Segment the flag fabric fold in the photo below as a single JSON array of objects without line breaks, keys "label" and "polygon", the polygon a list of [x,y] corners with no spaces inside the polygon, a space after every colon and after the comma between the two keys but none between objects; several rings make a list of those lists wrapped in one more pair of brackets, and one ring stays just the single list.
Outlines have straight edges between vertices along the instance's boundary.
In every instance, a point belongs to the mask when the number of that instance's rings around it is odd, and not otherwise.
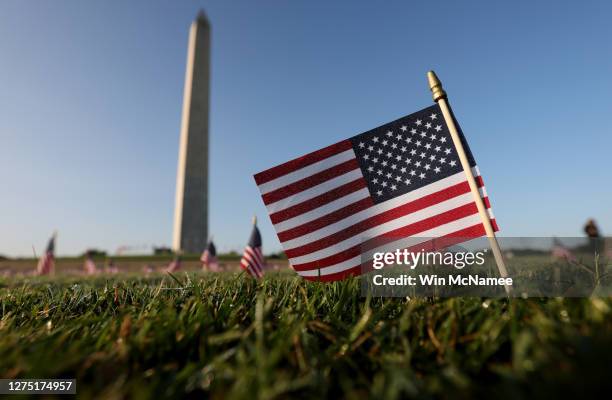
[{"label": "flag fabric fold", "polygon": [[[473,238],[486,235],[465,174],[439,106],[435,105],[410,115],[259,173],[254,176],[275,230],[292,267],[299,275],[310,280],[333,281],[360,274],[362,267],[362,245],[370,248],[383,239],[457,237]],[[461,133],[465,150],[494,228],[498,230],[479,169]]]}]

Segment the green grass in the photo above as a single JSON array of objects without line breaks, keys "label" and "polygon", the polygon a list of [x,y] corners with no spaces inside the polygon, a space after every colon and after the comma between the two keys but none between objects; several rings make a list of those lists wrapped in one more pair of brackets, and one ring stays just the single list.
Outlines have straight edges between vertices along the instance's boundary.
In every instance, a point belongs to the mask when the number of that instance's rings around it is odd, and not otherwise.
[{"label": "green grass", "polygon": [[365,397],[467,398],[478,397],[516,398],[579,395],[583,397],[610,386],[609,369],[612,358],[612,299],[573,299],[488,300],[480,299],[361,299],[358,280],[329,284],[309,283],[284,272],[258,282],[239,274],[181,273],[175,279],[168,276],[137,277],[57,278],[0,279],[0,378],[53,377],[77,377],[80,398],[156,398],[183,395],[203,395],[210,398]]}]

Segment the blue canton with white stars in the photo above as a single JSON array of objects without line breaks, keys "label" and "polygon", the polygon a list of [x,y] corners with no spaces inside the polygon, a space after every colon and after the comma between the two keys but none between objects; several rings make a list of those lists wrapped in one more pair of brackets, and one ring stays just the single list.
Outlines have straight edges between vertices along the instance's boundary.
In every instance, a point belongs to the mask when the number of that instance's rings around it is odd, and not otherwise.
[{"label": "blue canton with white stars", "polygon": [[[375,203],[380,203],[422,187],[462,171],[461,164],[439,106],[435,105],[351,138],[352,145],[364,177],[367,182],[370,194]],[[471,166],[476,165],[462,133],[460,133],[462,142],[468,156]]]}]

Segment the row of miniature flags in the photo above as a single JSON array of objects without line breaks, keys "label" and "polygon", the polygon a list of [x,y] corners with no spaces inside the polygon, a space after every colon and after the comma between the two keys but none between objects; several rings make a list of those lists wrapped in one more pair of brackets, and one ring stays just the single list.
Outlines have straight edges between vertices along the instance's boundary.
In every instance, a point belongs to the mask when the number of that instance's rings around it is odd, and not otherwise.
[{"label": "row of miniature flags", "polygon": [[[252,231],[248,242],[244,250],[240,263],[241,268],[251,276],[258,279],[263,277],[265,266],[265,259],[263,255],[261,235],[256,223],[256,218],[254,218]],[[38,262],[36,270],[36,275],[47,275],[53,273],[55,268],[55,244],[57,235],[55,232],[49,240],[45,253],[41,257]],[[217,256],[216,248],[211,238],[200,258],[203,271],[220,272],[221,268]],[[86,274],[93,275],[103,271],[98,269],[91,255],[87,254],[83,267]],[[165,269],[165,271],[171,273],[179,271],[182,266],[182,259],[180,254],[176,254],[173,259]],[[110,273],[115,273],[119,272],[112,260],[104,271]],[[149,266],[145,266],[145,272],[151,272],[154,270]]]},{"label": "row of miniature flags", "polygon": [[[263,255],[261,235],[255,221],[255,219],[249,241],[245,247],[240,264],[241,268],[252,277],[257,278],[263,277],[265,266],[265,259]],[[38,262],[36,273],[39,275],[47,275],[54,272],[55,258],[55,248],[56,234],[54,233],[49,242],[45,252]],[[208,243],[200,258],[202,270],[213,272],[222,272],[217,255],[216,248],[211,238]],[[576,258],[571,250],[564,246],[559,240],[555,238],[551,251],[551,255],[553,259],[575,262]],[[84,262],[84,270],[86,274],[93,275],[103,272],[114,274],[120,271],[112,261],[103,270],[99,270],[89,253]],[[182,266],[182,259],[178,253],[164,270],[171,273],[179,271]],[[146,266],[144,272],[149,273],[154,271],[150,266]]]}]

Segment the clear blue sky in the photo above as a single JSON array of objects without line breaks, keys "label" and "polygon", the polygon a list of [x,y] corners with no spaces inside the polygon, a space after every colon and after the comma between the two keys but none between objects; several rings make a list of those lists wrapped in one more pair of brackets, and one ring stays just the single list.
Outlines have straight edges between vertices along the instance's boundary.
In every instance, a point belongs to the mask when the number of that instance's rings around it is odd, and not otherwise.
[{"label": "clear blue sky", "polygon": [[605,234],[612,232],[611,186],[612,134],[608,118],[612,112],[612,41],[611,6],[605,2],[466,2],[389,2],[247,1],[37,1],[5,0],[0,3],[0,254],[30,256],[32,244],[40,252],[53,229],[59,230],[59,254],[77,254],[91,246],[114,252],[119,245],[170,245],[171,237],[178,144],[188,29],[200,6],[205,8],[213,27],[212,70],[210,228],[220,250],[241,249],[249,235],[251,214],[258,214],[266,252],[280,249],[251,174],[431,105],[425,74],[431,67],[439,73],[483,174],[504,236],[581,235],[581,226],[588,217],[596,218]]}]

